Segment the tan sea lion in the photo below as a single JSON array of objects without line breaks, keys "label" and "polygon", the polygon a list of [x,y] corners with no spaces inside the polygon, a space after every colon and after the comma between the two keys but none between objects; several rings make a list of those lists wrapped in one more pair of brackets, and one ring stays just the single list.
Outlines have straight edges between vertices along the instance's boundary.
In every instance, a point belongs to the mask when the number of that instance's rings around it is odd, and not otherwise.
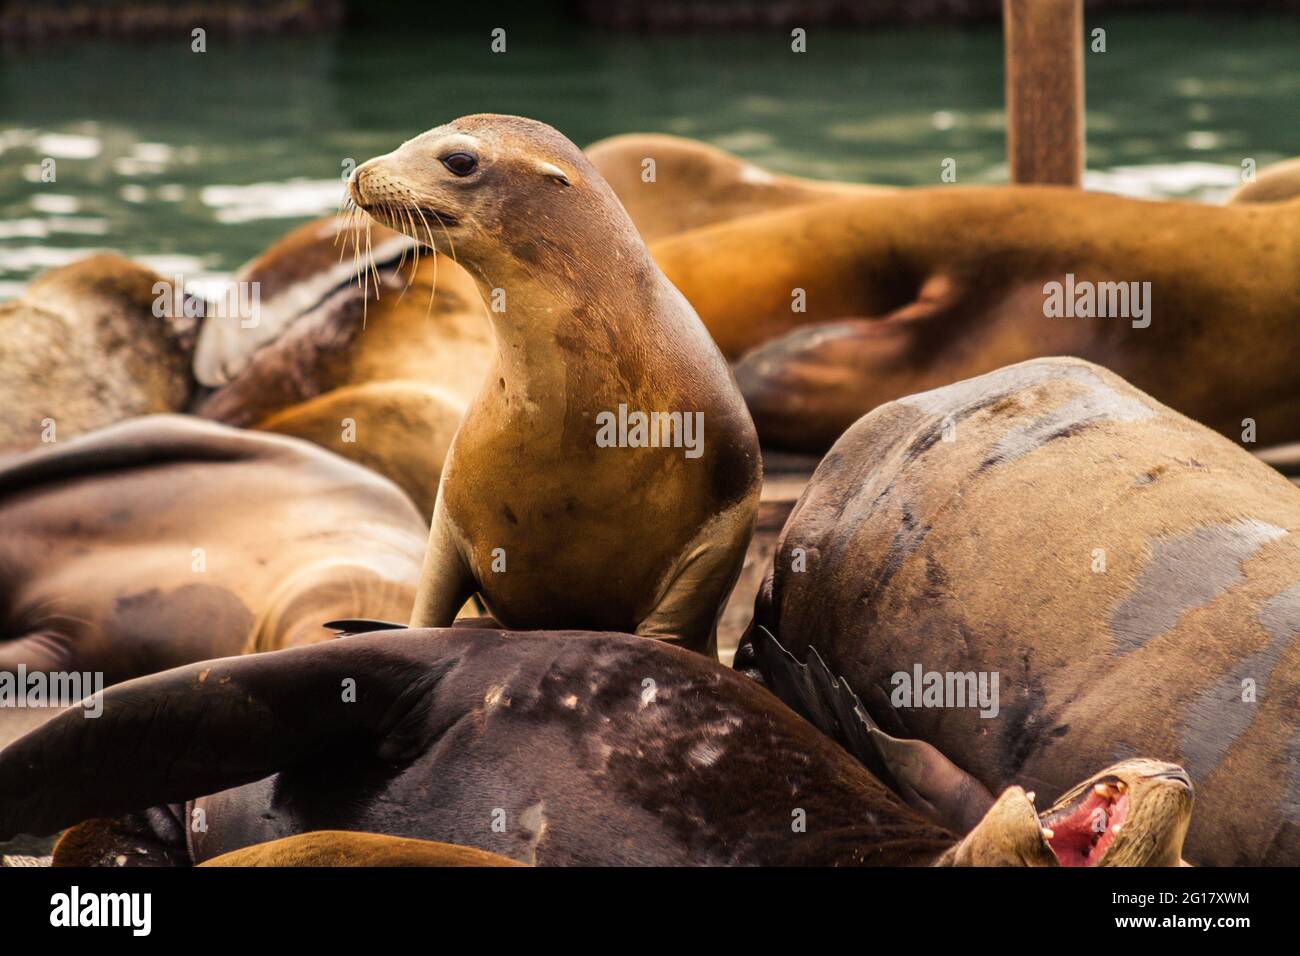
[{"label": "tan sea lion", "polygon": [[[412,605],[427,532],[412,504],[389,481],[304,442],[247,432],[181,416],[149,416],[0,461],[0,673],[98,673],[106,685],[205,658],[278,648],[332,637],[324,622],[337,618],[372,616],[405,618]],[[0,743],[52,715],[48,709],[0,707]]]},{"label": "tan sea lion", "polygon": [[735,580],[754,524],[762,470],[753,426],[725,361],[689,305],[657,268],[617,199],[579,149],[546,124],[516,117],[478,114],[435,128],[356,168],[348,185],[355,203],[380,222],[421,239],[441,235],[491,304],[497,349],[487,380],[468,410],[444,467],[412,626],[447,625],[470,594],[480,593],[493,616],[509,627],[574,627],[634,631],[713,653],[716,618]]},{"label": "tan sea lion", "polygon": [[[726,356],[738,360],[736,375],[765,444],[822,451],[859,417],[884,402],[1038,356],[1070,354],[1103,364],[1176,409],[1234,438],[1252,426],[1260,446],[1300,439],[1300,334],[1300,201],[1219,206],[1182,202],[1156,202],[1052,187],[950,188],[912,190],[773,212],[686,233],[653,245],[655,259],[696,308]],[[1101,302],[1111,317],[1081,317],[1084,311],[1100,312]]]},{"label": "tan sea lion", "polygon": [[[340,831],[318,831],[285,838],[227,853],[199,864],[206,867],[339,867],[517,867],[523,865],[517,861],[497,854],[458,845],[375,834]],[[54,865],[59,865],[57,852]]]},{"label": "tan sea lion", "polygon": [[585,154],[623,204],[647,244],[695,228],[786,207],[891,192],[892,187],[808,179],[774,173],[709,144],[682,137],[660,134],[624,134],[601,140],[586,147]]},{"label": "tan sea lion", "polygon": [[[928,821],[880,784],[860,763],[754,682],[706,658],[656,641],[620,633],[505,632],[478,627],[368,634],[271,653],[203,662],[108,689],[97,721],[64,714],[0,752],[0,837],[53,830],[88,818],[135,812],[140,826],[115,848],[101,847],[111,865],[136,865],[141,859],[203,863],[233,852],[263,854],[266,842],[316,830],[350,830],[458,844],[537,865],[1174,865],[1192,806],[1191,788],[1178,767],[1133,760],[1089,777],[1068,802],[1038,814],[1032,795],[1013,785],[997,799],[972,788],[977,823],[962,839]],[[964,776],[932,749],[908,778],[924,793],[951,789]],[[1099,807],[1123,827],[1091,839],[1087,825]],[[355,698],[339,692],[351,682]]]},{"label": "tan sea lion", "polygon": [[171,306],[172,286],[153,271],[117,255],[101,254],[49,271],[31,281],[20,298],[0,305],[0,452],[15,451],[74,436],[132,416],[181,410],[188,401],[193,384],[190,368],[196,320],[177,313]]},{"label": "tan sea lion", "polygon": [[788,521],[756,607],[754,629],[736,655],[737,668],[756,670],[776,688],[802,686],[767,632],[797,660],[841,676],[856,697],[830,708],[848,714],[856,702],[884,733],[931,743],[994,792],[1014,781],[1053,799],[1093,767],[1139,753],[1179,763],[1196,783],[1199,811],[1186,848],[1190,862],[1209,865],[1300,864],[1300,489],[1222,437],[1169,409],[1101,367],[1073,358],[1028,362],[883,405],[854,425],[826,455]]},{"label": "tan sea lion", "polygon": [[262,307],[255,326],[224,318],[204,321],[194,362],[199,382],[214,390],[200,399],[195,411],[216,421],[304,438],[386,475],[410,495],[427,519],[431,516],[446,452],[468,403],[481,386],[492,356],[491,327],[474,281],[449,258],[417,254],[415,241],[375,223],[361,246],[368,258],[358,266],[358,236],[334,216],[299,227],[241,270],[235,281],[258,285]]},{"label": "tan sea lion", "polygon": [[1258,173],[1254,181],[1241,185],[1228,199],[1228,203],[1267,203],[1288,201],[1300,196],[1300,157],[1270,165]]}]

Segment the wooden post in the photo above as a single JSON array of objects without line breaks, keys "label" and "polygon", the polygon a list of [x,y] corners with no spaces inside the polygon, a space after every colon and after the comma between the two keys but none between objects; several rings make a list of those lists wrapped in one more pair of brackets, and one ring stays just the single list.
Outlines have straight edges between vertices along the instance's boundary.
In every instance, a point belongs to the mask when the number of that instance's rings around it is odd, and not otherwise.
[{"label": "wooden post", "polygon": [[1082,0],[1003,0],[1007,121],[1007,143],[1011,182],[1081,186],[1085,147]]}]

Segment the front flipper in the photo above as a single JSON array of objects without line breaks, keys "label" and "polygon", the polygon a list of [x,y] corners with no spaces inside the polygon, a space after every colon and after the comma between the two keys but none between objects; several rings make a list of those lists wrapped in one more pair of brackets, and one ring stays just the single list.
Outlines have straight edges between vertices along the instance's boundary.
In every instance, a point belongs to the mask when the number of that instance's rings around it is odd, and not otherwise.
[{"label": "front flipper", "polygon": [[426,730],[421,717],[443,674],[408,643],[379,634],[193,664],[114,685],[103,691],[101,716],[89,720],[76,708],[55,718],[0,750],[0,841],[21,834],[45,835],[91,818],[111,818],[230,789],[341,754],[390,762],[423,745]]},{"label": "front flipper", "polygon": [[746,553],[755,525],[759,494],[757,487],[752,494],[716,516],[702,528],[684,550],[685,558],[679,564],[650,613],[637,625],[636,634],[670,642],[717,659],[717,623],[741,573]]},{"label": "front flipper", "polygon": [[478,590],[477,580],[462,553],[458,536],[446,512],[442,497],[443,489],[440,485],[433,512],[428,543],[410,623],[411,627],[446,627],[452,625],[458,612]]},{"label": "front flipper", "polygon": [[979,781],[953,763],[939,751],[925,741],[898,739],[886,733],[873,721],[844,677],[835,678],[815,648],[810,645],[808,664],[799,663],[764,626],[755,627],[751,643],[754,662],[773,693],[855,756],[869,770],[903,797],[911,806],[956,833],[967,833],[983,818],[995,800]]}]

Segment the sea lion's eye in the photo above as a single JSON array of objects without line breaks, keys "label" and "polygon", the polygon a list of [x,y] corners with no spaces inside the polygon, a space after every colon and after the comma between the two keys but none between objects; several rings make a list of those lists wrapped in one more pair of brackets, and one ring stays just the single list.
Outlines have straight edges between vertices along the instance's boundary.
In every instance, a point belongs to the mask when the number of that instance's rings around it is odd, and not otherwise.
[{"label": "sea lion's eye", "polygon": [[447,169],[458,176],[466,176],[472,173],[477,167],[477,158],[471,154],[464,152],[456,152],[443,157],[441,161]]}]

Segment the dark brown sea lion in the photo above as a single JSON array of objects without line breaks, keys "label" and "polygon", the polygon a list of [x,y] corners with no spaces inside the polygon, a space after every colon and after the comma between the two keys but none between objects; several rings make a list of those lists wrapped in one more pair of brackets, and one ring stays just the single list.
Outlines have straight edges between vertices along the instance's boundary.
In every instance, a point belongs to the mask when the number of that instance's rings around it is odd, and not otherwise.
[{"label": "dark brown sea lion", "polygon": [[[929,742],[995,792],[1015,780],[1052,799],[1093,767],[1139,753],[1180,763],[1195,782],[1200,810],[1186,849],[1190,862],[1207,865],[1300,863],[1300,522],[1300,490],[1229,441],[1172,411],[1104,369],[1074,358],[1029,362],[886,404],[855,424],[825,457],[783,531],[772,572],[759,593],[754,631],[737,652],[737,666],[789,684],[781,660],[767,655],[764,628],[798,660],[820,659],[853,690],[867,715],[888,734]],[[997,677],[999,702],[976,704],[965,695]],[[953,697],[928,696],[938,685]]]},{"label": "dark brown sea lion", "polygon": [[172,309],[172,284],[149,269],[116,255],[100,254],[45,273],[31,281],[21,298],[0,305],[0,452],[20,450],[74,436],[132,416],[181,410],[188,401],[193,384],[190,368],[196,320]]},{"label": "dark brown sea lion", "polygon": [[[255,326],[223,317],[204,321],[194,362],[199,383],[214,390],[198,401],[197,413],[221,422],[304,438],[386,475],[411,496],[428,521],[432,511],[447,449],[468,403],[481,387],[492,357],[491,327],[474,281],[449,258],[417,255],[416,242],[375,223],[363,240],[333,217],[312,222],[292,232],[236,274],[237,282],[258,284],[261,306]],[[358,240],[366,258],[361,266],[356,261]]]},{"label": "dark brown sea lion", "polygon": [[[1219,206],[1182,202],[1155,202],[1053,187],[913,189],[773,212],[686,233],[653,245],[656,261],[695,307],[725,354],[740,361],[735,372],[764,444],[823,451],[857,418],[884,402],[1035,357],[1069,353],[1103,364],[1167,404],[1230,436],[1240,437],[1250,418],[1261,446],[1300,439],[1300,335],[1300,201]],[[1046,317],[1059,305],[1065,315]]]},{"label": "dark brown sea lion", "polygon": [[[387,480],[306,443],[177,416],[150,416],[0,461],[0,673],[98,672],[110,684],[193,661],[320,640],[333,635],[323,624],[332,618],[366,616],[404,618],[410,611],[423,555],[425,528],[410,502]],[[0,743],[51,715],[44,710],[1,707]]]},{"label": "dark brown sea lion", "polygon": [[1239,187],[1229,198],[1229,203],[1267,203],[1288,201],[1300,196],[1300,157],[1271,165],[1259,172],[1254,180]]},{"label": "dark brown sea lion", "polygon": [[434,511],[428,555],[412,621],[413,626],[448,625],[467,597],[478,591],[494,617],[511,627],[573,627],[633,631],[713,653],[715,621],[738,572],[754,523],[761,479],[757,439],[728,366],[689,305],[658,269],[617,199],[579,149],[546,124],[517,117],[478,114],[438,127],[357,168],[350,181],[351,197],[376,220],[432,244],[442,237],[491,304],[497,349],[492,366],[452,445]]},{"label": "dark brown sea lion", "polygon": [[682,137],[659,134],[623,134],[588,145],[584,153],[618,197],[647,243],[696,228],[790,206],[850,198],[892,191],[890,187],[800,178],[774,173],[706,143]]},{"label": "dark brown sea lion", "polygon": [[[627,634],[453,629],[368,634],[272,653],[203,662],[108,689],[97,721],[64,714],[0,752],[0,839],[154,806],[140,818],[152,829],[122,848],[123,866],[158,845],[197,864],[296,833],[340,829],[450,842],[534,864],[1054,865],[1091,807],[1073,803],[1038,814],[1025,790],[1008,787],[963,840],[928,822],[879,783],[853,758],[754,682],[700,655]],[[1174,864],[1191,805],[1190,788],[1175,766],[1130,763],[1089,778],[1081,794],[1101,786],[1127,796],[1124,830],[1087,863]],[[1062,848],[1055,850],[1043,828],[1048,817],[1061,829]],[[928,768],[912,777],[925,790]]]},{"label": "dark brown sea lion", "polygon": [[492,853],[458,845],[374,834],[340,831],[319,831],[285,838],[227,853],[199,865],[207,867],[339,867],[519,867],[518,861]]}]

